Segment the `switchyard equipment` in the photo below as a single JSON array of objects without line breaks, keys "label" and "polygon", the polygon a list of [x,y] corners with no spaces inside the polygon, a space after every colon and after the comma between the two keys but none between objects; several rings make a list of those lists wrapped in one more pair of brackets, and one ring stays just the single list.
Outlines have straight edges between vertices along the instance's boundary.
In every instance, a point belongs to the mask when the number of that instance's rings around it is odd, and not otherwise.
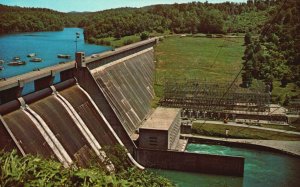
[{"label": "switchyard equipment", "polygon": [[294,99],[290,101],[289,101],[288,105],[288,109],[289,113],[296,114],[300,114],[300,99]]},{"label": "switchyard equipment", "polygon": [[163,98],[160,101],[160,105],[166,107],[171,107],[189,109],[187,110],[193,111],[194,115],[206,113],[258,113],[256,114],[266,113],[270,112],[270,95],[265,89],[263,85],[260,85],[255,88],[250,89],[242,88],[236,85],[232,86],[228,91],[229,84],[212,83],[198,80],[197,79],[187,80],[182,80],[166,79],[165,83],[164,94]]}]

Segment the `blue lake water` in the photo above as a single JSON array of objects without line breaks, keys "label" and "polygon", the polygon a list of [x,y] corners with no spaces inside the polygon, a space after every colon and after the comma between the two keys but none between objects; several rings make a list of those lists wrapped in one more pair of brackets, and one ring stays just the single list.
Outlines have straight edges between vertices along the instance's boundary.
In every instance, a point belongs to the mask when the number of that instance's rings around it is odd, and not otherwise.
[{"label": "blue lake water", "polygon": [[[74,60],[76,48],[76,33],[80,33],[80,37],[77,41],[77,51],[84,51],[86,55],[90,55],[94,53],[98,53],[106,51],[111,49],[111,47],[101,46],[88,44],[84,42],[83,29],[77,28],[66,28],[62,31],[52,32],[43,32],[23,33],[3,35],[0,35],[0,60],[4,60],[6,63],[2,64],[4,70],[0,71],[0,78],[6,78],[14,76],[33,71],[33,69],[39,69],[54,65],[59,64],[59,62],[66,62]],[[8,66],[7,63],[12,61],[14,56],[19,56],[23,60],[27,62],[27,65],[15,66]],[[38,58],[42,58],[44,60],[41,62],[29,62],[30,58],[26,56],[31,53],[36,53]],[[33,91],[33,84],[25,84],[24,92],[23,94]],[[63,59],[57,58],[57,54],[67,54],[71,55],[71,59]],[[59,76],[55,76],[55,82],[59,82],[60,78]]]},{"label": "blue lake water", "polygon": [[240,148],[217,145],[197,144],[189,144],[186,149],[188,152],[224,155],[241,156],[245,157],[244,177],[238,177],[224,176],[182,172],[163,170],[151,170],[167,178],[174,182],[177,186],[188,187],[215,187],[224,186],[233,187],[237,186],[252,187],[296,187],[300,186],[300,159],[281,154],[271,152]]}]

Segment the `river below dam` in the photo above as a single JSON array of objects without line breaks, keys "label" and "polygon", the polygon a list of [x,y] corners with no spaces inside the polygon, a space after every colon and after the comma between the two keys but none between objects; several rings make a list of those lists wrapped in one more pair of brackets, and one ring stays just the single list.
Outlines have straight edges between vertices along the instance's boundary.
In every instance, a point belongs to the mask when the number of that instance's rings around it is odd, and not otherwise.
[{"label": "river below dam", "polygon": [[158,174],[167,178],[174,182],[176,186],[185,187],[237,187],[241,186],[246,187],[298,187],[300,183],[300,159],[283,154],[276,153],[265,151],[224,146],[220,145],[196,144],[189,144],[186,149],[186,151],[194,153],[214,154],[221,155],[241,156],[245,158],[244,177],[238,177],[214,175],[203,174],[173,171],[163,170],[151,170]]}]

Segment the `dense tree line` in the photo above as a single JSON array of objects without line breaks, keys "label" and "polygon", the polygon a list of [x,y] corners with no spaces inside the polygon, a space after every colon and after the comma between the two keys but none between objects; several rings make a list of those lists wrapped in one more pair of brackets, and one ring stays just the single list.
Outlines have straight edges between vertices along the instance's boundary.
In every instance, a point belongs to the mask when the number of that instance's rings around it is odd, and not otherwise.
[{"label": "dense tree line", "polygon": [[55,11],[47,9],[28,8],[12,7],[8,6],[0,5],[0,34],[9,33],[25,32],[46,31],[52,31],[61,30],[65,27],[72,26],[76,26],[76,19],[73,14],[68,15]]},{"label": "dense tree line", "polygon": [[[165,23],[163,18],[159,16],[145,12],[144,10],[132,8],[122,8],[118,9],[110,10],[96,13],[92,13],[83,18],[79,23],[79,27],[84,28],[87,38],[92,37],[99,38],[112,37],[119,38],[125,36],[131,35],[145,31],[150,31],[157,30],[159,26],[164,27]],[[161,29],[164,30],[165,28]]]},{"label": "dense tree line", "polygon": [[[182,4],[164,5],[157,5],[141,8],[126,8],[116,9],[92,13],[83,18],[79,25],[85,29],[85,35],[87,39],[94,38],[98,38],[113,37],[118,38],[139,33],[143,31],[152,32],[163,33],[168,30],[171,33],[216,33],[239,32],[247,32],[250,25],[253,32],[263,25],[263,22],[267,19],[269,11],[271,11],[274,4],[267,1],[260,1],[258,0],[254,3],[231,3],[227,2],[225,3],[215,4],[196,2]],[[255,15],[256,20],[252,23],[253,15]],[[248,19],[248,23],[244,21]]]},{"label": "dense tree line", "polygon": [[[225,3],[215,4],[195,2],[182,4],[164,5],[157,5],[140,8],[124,8],[114,9],[90,13],[62,13],[48,9],[12,7],[8,6],[0,5],[0,33],[24,32],[39,31],[47,31],[60,30],[64,27],[76,26],[84,28],[86,39],[90,41],[93,38],[99,39],[100,38],[113,37],[118,38],[143,32],[151,32],[163,33],[166,31],[173,33],[215,33],[238,32],[247,32],[250,24],[252,26],[250,31],[257,30],[266,18],[272,4],[268,1],[256,0],[255,2],[241,3]],[[255,23],[249,24],[249,20],[255,15],[256,19]]]},{"label": "dense tree line", "polygon": [[258,39],[252,39],[249,32],[245,37],[245,44],[247,45],[243,59],[244,69],[242,74],[244,86],[250,86],[253,78],[256,79],[262,80],[271,85],[274,80],[280,80],[283,87],[286,86],[289,82],[293,82],[300,86],[300,9],[300,2],[297,0],[277,1],[277,7],[274,11],[272,16],[262,29]]}]

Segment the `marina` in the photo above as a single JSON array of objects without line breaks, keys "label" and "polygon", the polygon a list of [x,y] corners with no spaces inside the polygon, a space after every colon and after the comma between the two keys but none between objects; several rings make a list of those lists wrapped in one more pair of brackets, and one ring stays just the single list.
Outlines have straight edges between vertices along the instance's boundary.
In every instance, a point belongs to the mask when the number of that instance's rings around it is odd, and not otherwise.
[{"label": "marina", "polygon": [[[111,50],[111,47],[94,45],[85,43],[83,36],[83,30],[79,28],[66,28],[62,31],[46,32],[18,33],[19,34],[8,34],[0,36],[0,45],[5,47],[0,48],[0,65],[2,65],[4,69],[0,73],[0,78],[4,79],[22,74],[33,71],[33,69],[42,69],[50,66],[57,65],[61,63],[67,63],[74,60],[75,50],[74,38],[77,32],[82,36],[77,40],[78,50],[84,50],[88,56],[89,55],[102,52]],[[65,55],[64,58],[58,58],[57,54]],[[26,42],[26,46],[24,46],[24,42]]]}]

